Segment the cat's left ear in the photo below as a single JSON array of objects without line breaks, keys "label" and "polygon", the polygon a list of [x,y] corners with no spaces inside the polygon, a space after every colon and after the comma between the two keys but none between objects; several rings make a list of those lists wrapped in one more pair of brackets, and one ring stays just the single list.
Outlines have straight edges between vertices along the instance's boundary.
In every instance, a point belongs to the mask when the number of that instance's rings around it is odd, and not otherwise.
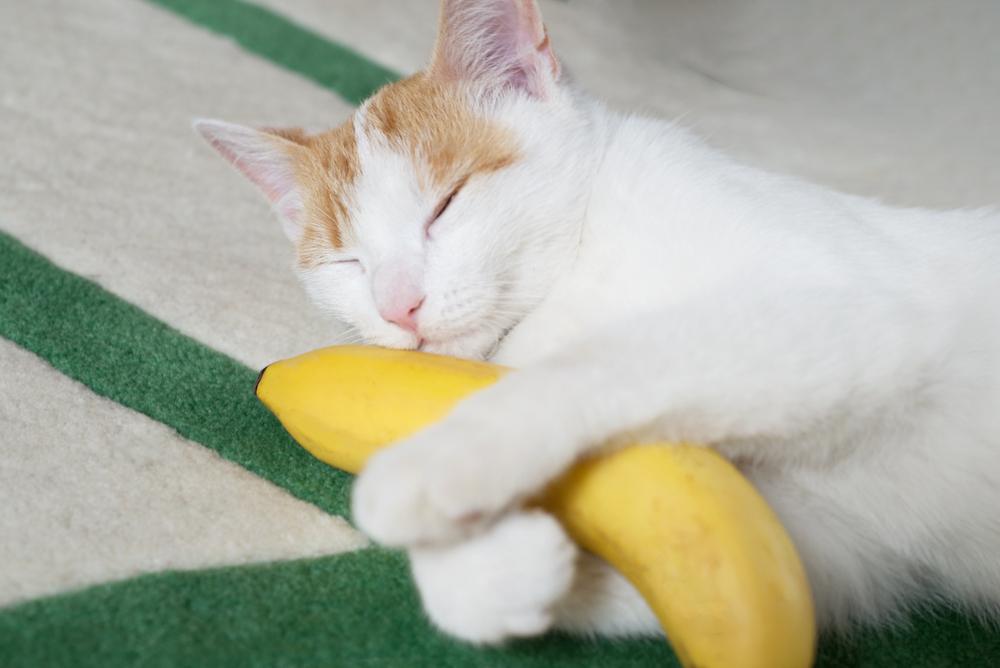
[{"label": "cat's left ear", "polygon": [[295,175],[294,162],[295,156],[307,138],[301,130],[260,130],[221,121],[200,119],[193,123],[194,129],[223,157],[252,182],[268,199],[281,220],[286,234],[293,243],[297,243],[302,233],[304,204],[301,189]]},{"label": "cat's left ear", "polygon": [[454,81],[473,81],[493,90],[518,89],[540,99],[547,99],[557,84],[561,69],[552,49],[536,0],[442,0],[439,31],[429,74]]}]

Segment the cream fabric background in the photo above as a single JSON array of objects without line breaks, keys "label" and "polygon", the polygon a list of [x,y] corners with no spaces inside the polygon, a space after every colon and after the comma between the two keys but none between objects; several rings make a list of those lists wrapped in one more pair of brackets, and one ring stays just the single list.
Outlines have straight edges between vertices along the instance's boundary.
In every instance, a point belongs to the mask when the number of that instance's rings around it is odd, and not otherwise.
[{"label": "cream fabric background", "polygon": [[367,542],[341,518],[333,517],[195,443],[184,440],[167,427],[95,394],[4,339],[0,339],[0,368],[5,376],[0,418],[3,431],[3,463],[0,478],[0,606],[28,598],[152,571],[190,568],[331,554],[364,546]]}]

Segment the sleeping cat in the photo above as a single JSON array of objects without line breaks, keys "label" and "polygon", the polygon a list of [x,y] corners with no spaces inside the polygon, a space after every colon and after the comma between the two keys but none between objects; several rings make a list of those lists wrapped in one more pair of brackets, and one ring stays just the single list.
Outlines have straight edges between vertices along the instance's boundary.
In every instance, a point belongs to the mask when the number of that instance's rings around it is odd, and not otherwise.
[{"label": "sleeping cat", "polygon": [[585,454],[626,441],[658,440],[706,443],[737,464],[772,504],[804,558],[823,626],[890,620],[930,597],[982,614],[1000,611],[1000,216],[997,212],[897,209],[735,163],[673,123],[612,112],[569,84],[549,43],[535,0],[444,0],[436,50],[426,71],[379,90],[341,127],[311,137],[299,130],[257,130],[215,121],[196,122],[200,134],[268,196],[297,250],[297,270],[311,298],[372,344],[499,361],[520,369],[460,405],[449,418],[374,458],[355,484],[354,511],[359,526],[380,543],[408,548],[425,609],[441,629],[472,642],[492,642],[556,628],[610,635],[658,633],[658,623],[635,590],[607,566],[577,551],[553,517],[518,505]]}]

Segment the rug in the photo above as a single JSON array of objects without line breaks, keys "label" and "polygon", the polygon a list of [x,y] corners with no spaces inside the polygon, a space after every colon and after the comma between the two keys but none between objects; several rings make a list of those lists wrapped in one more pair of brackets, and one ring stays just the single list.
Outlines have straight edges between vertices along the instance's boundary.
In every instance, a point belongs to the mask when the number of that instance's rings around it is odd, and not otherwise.
[{"label": "rug", "polygon": [[[420,67],[434,37],[436,2],[271,0],[125,0],[70,3],[42,0],[0,5],[0,132],[5,150],[0,166],[0,644],[0,666],[640,666],[677,664],[663,641],[585,641],[556,634],[492,649],[472,648],[439,635],[423,617],[402,554],[370,546],[347,522],[350,478],[306,456],[252,396],[255,371],[270,361],[334,342],[340,330],[310,309],[290,270],[292,252],[263,202],[189,131],[192,117],[208,116],[249,123],[329,127],[378,86]],[[576,78],[614,103],[684,120],[716,144],[750,161],[898,203],[942,206],[988,204],[1000,189],[1000,133],[991,123],[1000,102],[997,43],[986,34],[1000,15],[989,3],[947,8],[927,1],[827,8],[817,3],[565,2],[542,2],[556,46]],[[822,640],[820,666],[973,666],[1000,663],[1000,633],[952,612],[930,610],[903,627]],[[831,51],[845,56],[834,68],[822,64]]]}]

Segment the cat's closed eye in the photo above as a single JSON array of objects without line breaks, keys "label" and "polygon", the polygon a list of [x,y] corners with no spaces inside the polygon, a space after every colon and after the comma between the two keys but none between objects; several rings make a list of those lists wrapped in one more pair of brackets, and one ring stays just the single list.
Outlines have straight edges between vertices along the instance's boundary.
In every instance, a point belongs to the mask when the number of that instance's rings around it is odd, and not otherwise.
[{"label": "cat's closed eye", "polygon": [[464,178],[437,206],[425,226],[425,233],[428,234],[432,225],[440,218],[449,207],[464,185],[466,183]]}]

